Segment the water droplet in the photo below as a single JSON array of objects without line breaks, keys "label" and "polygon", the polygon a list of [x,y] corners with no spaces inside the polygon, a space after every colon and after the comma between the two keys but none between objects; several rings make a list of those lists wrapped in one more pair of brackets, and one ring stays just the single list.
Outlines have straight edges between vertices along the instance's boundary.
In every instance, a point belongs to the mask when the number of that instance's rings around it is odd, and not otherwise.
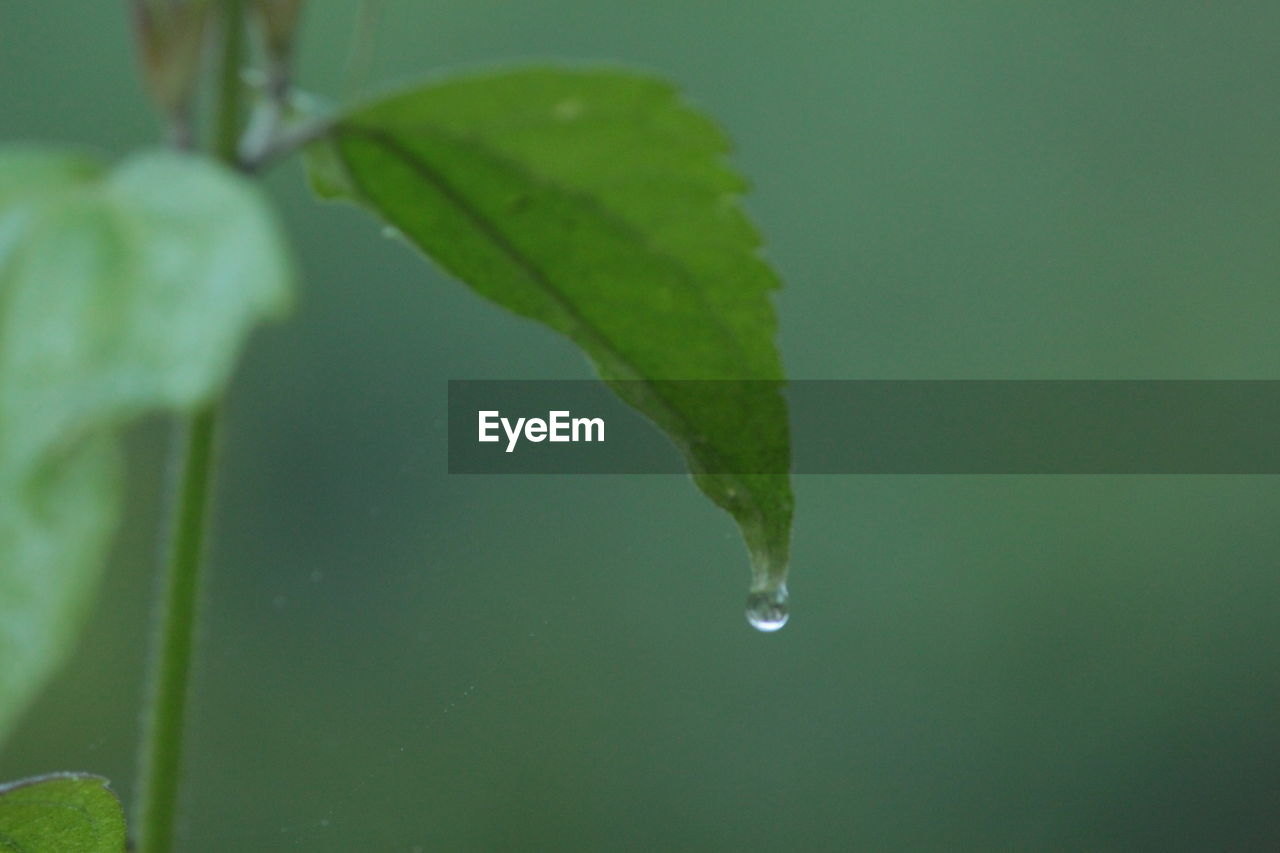
[{"label": "water droplet", "polygon": [[751,591],[747,599],[746,616],[751,626],[759,631],[769,633],[780,629],[787,623],[789,615],[787,586],[784,583],[774,587]]}]

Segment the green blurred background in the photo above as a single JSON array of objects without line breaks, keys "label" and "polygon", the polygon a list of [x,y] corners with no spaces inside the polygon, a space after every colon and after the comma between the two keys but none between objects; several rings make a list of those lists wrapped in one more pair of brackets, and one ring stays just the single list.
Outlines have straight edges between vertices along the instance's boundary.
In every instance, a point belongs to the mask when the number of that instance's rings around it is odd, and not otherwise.
[{"label": "green blurred background", "polygon": [[[780,635],[756,635],[741,618],[747,561],[732,524],[681,477],[446,477],[443,435],[447,378],[586,378],[589,369],[571,345],[472,296],[350,208],[313,205],[292,166],[270,177],[297,245],[306,286],[297,316],[256,336],[229,399],[217,529],[189,749],[184,851],[795,850],[1272,850],[1280,848],[1280,483],[1269,477],[807,477],[797,481],[792,623]],[[783,357],[794,378],[1280,378],[1280,95],[1280,8],[1273,2],[915,2],[631,0],[387,1],[371,79],[402,82],[434,68],[524,58],[602,59],[662,70],[727,125],[756,189],[749,202],[788,286],[778,297]],[[129,798],[166,446],[164,423],[133,432],[130,513],[79,652],[0,754],[0,777],[71,768],[103,772]],[[121,3],[5,3],[0,11],[0,137],[84,142],[115,155],[157,135],[136,88]],[[355,4],[314,0],[300,80],[317,91],[342,92]]]}]

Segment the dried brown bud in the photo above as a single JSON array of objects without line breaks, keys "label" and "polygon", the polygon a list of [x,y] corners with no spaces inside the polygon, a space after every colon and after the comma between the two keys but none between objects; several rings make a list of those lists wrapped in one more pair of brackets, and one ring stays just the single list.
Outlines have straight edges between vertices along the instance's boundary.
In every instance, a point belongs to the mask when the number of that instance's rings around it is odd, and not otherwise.
[{"label": "dried brown bud", "polygon": [[300,21],[301,13],[305,0],[255,0],[254,7],[261,19],[268,54],[273,61],[286,62],[291,54],[295,35]]},{"label": "dried brown bud", "polygon": [[132,0],[133,23],[143,77],[149,95],[158,108],[170,117],[179,114],[187,109],[197,81],[209,8],[209,0]]}]

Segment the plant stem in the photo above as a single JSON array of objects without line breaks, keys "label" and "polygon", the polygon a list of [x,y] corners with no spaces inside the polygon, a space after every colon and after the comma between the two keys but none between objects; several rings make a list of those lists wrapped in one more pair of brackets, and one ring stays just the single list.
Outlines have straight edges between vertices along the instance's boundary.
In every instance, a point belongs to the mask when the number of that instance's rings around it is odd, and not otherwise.
[{"label": "plant stem", "polygon": [[336,119],[331,115],[301,123],[276,135],[254,149],[241,152],[241,169],[247,173],[255,174],[265,170],[279,160],[302,149],[326,135],[335,127]]},{"label": "plant stem", "polygon": [[[217,401],[191,415],[186,423],[179,482],[173,512],[172,536],[157,606],[157,616],[141,752],[137,828],[139,853],[168,853],[173,849],[180,786],[182,749],[201,590],[201,570],[212,490],[214,442],[217,425]],[[244,0],[223,0],[222,55],[214,152],[221,160],[234,166],[241,115],[241,84],[239,76],[244,54]]]},{"label": "plant stem", "polygon": [[245,50],[244,0],[222,0],[223,14],[223,52],[217,96],[217,119],[214,144],[214,154],[226,164],[236,164],[242,118],[242,82],[240,78]]},{"label": "plant stem", "polygon": [[150,696],[142,752],[138,850],[142,853],[166,853],[172,849],[179,788],[183,734],[201,586],[200,578],[212,477],[213,447],[217,416],[212,405],[191,417],[180,449],[183,458],[168,562],[158,605],[157,633],[153,653]]}]

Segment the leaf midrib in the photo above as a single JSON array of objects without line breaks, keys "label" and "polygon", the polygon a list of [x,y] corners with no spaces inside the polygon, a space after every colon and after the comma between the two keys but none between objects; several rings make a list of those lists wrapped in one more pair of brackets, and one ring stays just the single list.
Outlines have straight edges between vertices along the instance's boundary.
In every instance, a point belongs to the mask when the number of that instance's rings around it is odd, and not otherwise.
[{"label": "leaf midrib", "polygon": [[[607,336],[575,308],[544,271],[504,234],[501,228],[473,204],[443,175],[421,156],[405,147],[383,131],[349,122],[337,126],[334,131],[337,136],[347,134],[359,136],[380,146],[390,154],[403,162],[453,204],[504,254],[555,302],[599,348],[606,352],[638,382],[666,416],[676,421],[690,434],[694,432],[685,416],[656,390],[652,380],[644,376],[635,365],[608,340]],[[713,469],[725,469],[715,472],[729,479],[744,493],[751,496],[753,509],[758,516],[764,511],[753,490],[734,472],[729,471],[720,455],[704,448],[700,453]],[[351,166],[339,145],[338,156],[343,160],[350,178],[362,193],[368,193],[361,178]],[[675,439],[691,457],[699,458],[687,443]]]},{"label": "leaf midrib", "polygon": [[[677,281],[703,310],[706,319],[723,338],[735,357],[744,364],[748,358],[734,329],[727,326],[696,281],[697,276],[689,271],[684,260],[657,245],[624,215],[617,212],[592,193],[563,185],[536,173],[525,164],[495,149],[473,135],[461,135],[431,123],[419,121],[410,125],[413,131],[435,137],[451,145],[464,146],[505,169],[509,169],[531,184],[547,186],[578,204],[589,208],[592,214],[606,222],[650,255],[663,261],[674,274]],[[369,137],[390,148],[402,159],[430,166],[420,155],[402,145],[383,130],[354,122],[350,122],[340,127]],[[451,198],[456,203],[466,201],[453,186]],[[493,231],[501,232],[496,225],[471,204],[471,209],[490,222]],[[554,289],[549,277],[542,274],[547,287]],[[587,323],[576,311],[571,311],[575,318]],[[432,169],[442,182],[445,176]],[[515,251],[519,251],[510,240],[505,240]],[[558,303],[566,302],[561,295]]]}]

